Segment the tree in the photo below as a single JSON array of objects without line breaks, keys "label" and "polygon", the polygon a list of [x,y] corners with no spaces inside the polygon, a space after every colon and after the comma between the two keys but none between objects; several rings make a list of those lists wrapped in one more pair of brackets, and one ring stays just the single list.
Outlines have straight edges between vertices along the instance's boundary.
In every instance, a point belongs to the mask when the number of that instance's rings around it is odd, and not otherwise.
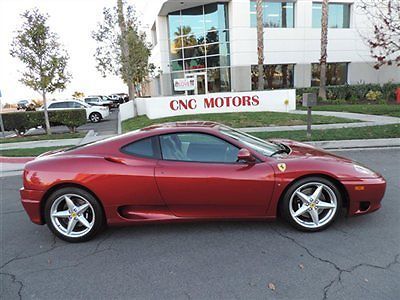
[{"label": "tree", "polygon": [[326,95],[326,83],[327,61],[327,52],[328,36],[327,38],[328,30],[328,0],[323,0],[322,4],[321,25],[321,45],[320,68],[320,79],[319,94],[318,96],[324,100],[326,100],[327,96]]},{"label": "tree", "polygon": [[21,16],[24,21],[21,28],[16,32],[17,34],[14,38],[11,45],[10,55],[19,59],[25,65],[25,69],[22,74],[21,82],[36,91],[41,93],[43,101],[46,130],[47,134],[51,134],[51,131],[46,102],[46,95],[55,91],[65,89],[65,85],[70,81],[71,76],[66,70],[66,68],[69,57],[67,53],[59,43],[57,34],[51,31],[47,24],[48,14],[41,14],[38,9],[25,11]]},{"label": "tree", "polygon": [[77,99],[81,99],[85,97],[85,94],[84,93],[79,91],[75,91],[72,95],[73,98]]},{"label": "tree", "polygon": [[258,90],[263,90],[264,88],[264,71],[263,67],[264,61],[264,47],[263,30],[264,26],[263,21],[263,0],[257,0],[256,5],[256,9],[257,31],[257,44],[258,66]]},{"label": "tree", "polygon": [[122,0],[117,0],[117,6],[111,9],[107,8],[103,9],[104,21],[98,25],[97,30],[92,32],[92,37],[99,43],[95,53],[97,65],[97,69],[105,76],[108,74],[113,74],[121,77],[124,82],[128,86],[129,98],[133,100],[136,94],[140,95],[141,85],[150,73],[151,74],[156,67],[148,62],[150,55],[151,45],[146,42],[146,37],[145,33],[139,32],[139,21],[132,6],[128,6],[124,9],[125,2]]},{"label": "tree", "polygon": [[372,35],[364,37],[370,48],[370,52],[372,56],[376,61],[375,68],[378,69],[384,65],[393,65],[400,66],[400,0],[362,0],[359,6],[363,14],[366,15],[372,25],[373,29]]}]

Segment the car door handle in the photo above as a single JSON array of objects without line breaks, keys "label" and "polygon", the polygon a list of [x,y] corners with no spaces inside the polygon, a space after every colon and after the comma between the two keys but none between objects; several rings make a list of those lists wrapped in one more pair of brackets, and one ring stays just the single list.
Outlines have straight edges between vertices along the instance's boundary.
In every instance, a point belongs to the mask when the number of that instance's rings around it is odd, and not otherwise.
[{"label": "car door handle", "polygon": [[120,158],[114,157],[104,157],[104,159],[110,162],[122,164],[126,165],[124,164],[126,164],[124,160]]}]

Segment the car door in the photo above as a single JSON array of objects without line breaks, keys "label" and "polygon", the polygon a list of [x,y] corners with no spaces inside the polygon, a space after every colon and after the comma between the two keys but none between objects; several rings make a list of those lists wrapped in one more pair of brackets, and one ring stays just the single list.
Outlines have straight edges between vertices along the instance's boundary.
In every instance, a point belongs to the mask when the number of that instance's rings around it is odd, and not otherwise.
[{"label": "car door", "polygon": [[273,190],[274,180],[274,172],[269,164],[261,162],[250,164],[236,161],[239,148],[215,136],[199,132],[187,133],[162,134],[159,138],[162,156],[155,169],[156,180],[162,197],[171,210],[176,216],[185,217],[222,217],[246,217],[265,216]]}]

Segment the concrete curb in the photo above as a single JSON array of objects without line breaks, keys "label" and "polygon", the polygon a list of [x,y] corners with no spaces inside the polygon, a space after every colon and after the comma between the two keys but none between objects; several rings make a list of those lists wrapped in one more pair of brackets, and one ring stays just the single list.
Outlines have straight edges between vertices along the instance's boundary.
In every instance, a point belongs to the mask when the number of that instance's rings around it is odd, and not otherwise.
[{"label": "concrete curb", "polygon": [[400,147],[400,138],[389,138],[387,139],[368,139],[346,140],[323,141],[319,141],[305,142],[306,143],[312,145],[316,147],[321,148],[328,150],[345,149],[353,149],[358,148],[362,149],[375,148],[398,147]]}]

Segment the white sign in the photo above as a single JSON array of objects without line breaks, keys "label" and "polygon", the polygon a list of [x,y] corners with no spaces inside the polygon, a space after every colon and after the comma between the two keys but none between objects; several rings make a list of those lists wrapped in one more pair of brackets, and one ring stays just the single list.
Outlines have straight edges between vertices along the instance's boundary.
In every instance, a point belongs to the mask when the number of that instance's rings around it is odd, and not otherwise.
[{"label": "white sign", "polygon": [[282,90],[260,91],[241,92],[217,93],[199,95],[193,95],[189,96],[181,95],[166,97],[145,98],[145,113],[150,119],[154,119],[172,116],[211,113],[240,112],[272,111],[281,112],[285,112],[296,109],[296,100],[295,89],[286,89]]},{"label": "white sign", "polygon": [[174,90],[177,91],[185,91],[194,90],[195,88],[196,83],[194,79],[192,78],[183,78],[179,79],[174,79]]}]

